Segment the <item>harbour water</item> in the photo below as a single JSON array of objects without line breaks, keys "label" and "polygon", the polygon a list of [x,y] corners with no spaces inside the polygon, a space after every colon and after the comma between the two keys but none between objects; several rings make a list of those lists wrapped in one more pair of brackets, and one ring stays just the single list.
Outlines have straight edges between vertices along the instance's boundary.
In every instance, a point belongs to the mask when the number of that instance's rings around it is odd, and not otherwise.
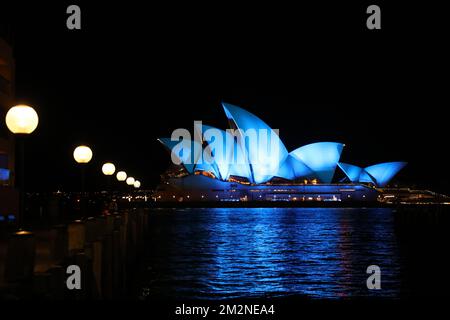
[{"label": "harbour water", "polygon": [[[146,246],[140,288],[140,298],[196,299],[268,298],[275,297],[302,296],[314,299],[336,299],[362,297],[398,298],[405,294],[405,265],[396,231],[392,209],[386,208],[272,208],[240,209],[236,208],[202,209],[156,209],[150,219],[150,237]],[[369,265],[378,265],[381,270],[381,290],[368,290],[366,281],[369,276],[366,272]]]}]

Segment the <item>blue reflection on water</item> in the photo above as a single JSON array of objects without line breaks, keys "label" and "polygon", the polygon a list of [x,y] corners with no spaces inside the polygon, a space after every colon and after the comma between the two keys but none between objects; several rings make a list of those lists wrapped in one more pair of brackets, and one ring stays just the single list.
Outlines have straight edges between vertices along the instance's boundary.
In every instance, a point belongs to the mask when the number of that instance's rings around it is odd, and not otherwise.
[{"label": "blue reflection on water", "polygon": [[[196,298],[268,297],[291,295],[304,295],[314,298],[334,298],[358,296],[398,297],[400,284],[398,254],[393,229],[393,218],[390,209],[270,208],[249,209],[211,208],[205,209],[170,209],[158,210],[151,218],[151,237],[147,254],[147,264],[151,270],[147,276],[151,278],[148,285],[152,294],[159,297]],[[373,264],[380,266],[382,273],[382,291],[369,291],[366,286],[366,268]]]}]

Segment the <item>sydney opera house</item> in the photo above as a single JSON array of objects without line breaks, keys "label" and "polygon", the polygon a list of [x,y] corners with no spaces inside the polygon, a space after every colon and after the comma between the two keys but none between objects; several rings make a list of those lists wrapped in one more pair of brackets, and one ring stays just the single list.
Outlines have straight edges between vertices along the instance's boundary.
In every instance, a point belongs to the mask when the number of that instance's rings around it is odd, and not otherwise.
[{"label": "sydney opera house", "polygon": [[194,127],[194,138],[173,133],[171,138],[158,139],[169,151],[173,164],[162,177],[162,181],[154,195],[154,200],[165,202],[204,201],[220,201],[224,202],[249,201],[353,201],[359,202],[376,201],[383,187],[387,186],[391,180],[406,164],[405,162],[389,162],[371,165],[364,168],[339,161],[345,145],[338,142],[317,142],[302,146],[289,152],[284,145],[277,132],[256,116],[239,107],[223,103],[224,110],[229,122],[230,129],[222,130],[198,123]]}]

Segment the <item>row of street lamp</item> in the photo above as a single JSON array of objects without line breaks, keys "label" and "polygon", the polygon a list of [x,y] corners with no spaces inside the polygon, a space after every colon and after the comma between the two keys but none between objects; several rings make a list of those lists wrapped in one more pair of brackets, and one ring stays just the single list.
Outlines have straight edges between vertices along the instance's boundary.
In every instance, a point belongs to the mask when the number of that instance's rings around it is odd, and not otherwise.
[{"label": "row of street lamp", "polygon": [[[20,197],[19,214],[17,219],[19,227],[21,227],[23,222],[24,204],[24,187],[25,183],[24,174],[24,137],[32,132],[38,127],[39,119],[37,112],[32,107],[25,105],[17,105],[9,109],[6,115],[5,121],[8,128],[16,137],[19,159],[17,169],[19,176],[19,185]],[[76,162],[81,165],[82,172],[81,176],[82,180],[82,193],[84,193],[85,169],[85,165],[90,162],[93,156],[92,150],[87,145],[82,145],[75,148],[73,155]],[[125,171],[119,171],[116,175],[116,179],[121,182],[125,181],[127,185],[132,186],[137,189],[141,187],[141,182],[130,176],[129,177]],[[116,171],[116,166],[112,163],[108,162],[103,164],[102,169],[103,174],[107,176],[112,176]]]},{"label": "row of street lamp", "polygon": [[[125,181],[127,185],[133,186],[133,187],[137,189],[141,187],[141,182],[133,177],[128,177],[126,172],[124,171],[118,171],[116,175],[116,179],[121,182]],[[114,164],[109,162],[103,164],[102,169],[103,174],[107,176],[111,176],[115,173],[116,169]]]},{"label": "row of street lamp", "polygon": [[[134,188],[140,188],[141,184],[141,182],[133,177],[128,177],[126,172],[124,171],[118,171],[116,175],[116,179],[121,182],[126,181],[127,185],[134,186]],[[111,176],[115,173],[116,169],[114,164],[109,162],[103,164],[102,169],[103,174],[107,176]]]},{"label": "row of street lamp", "polygon": [[[91,161],[93,154],[91,148],[85,145],[77,146],[73,152],[73,156],[76,162],[83,166]],[[127,185],[132,186],[137,189],[141,187],[141,182],[133,177],[128,177],[126,171],[118,171],[116,175],[116,179],[121,182],[125,181]],[[102,173],[106,176],[112,176],[116,172],[116,168],[114,164],[110,162],[107,162],[102,165]]]}]

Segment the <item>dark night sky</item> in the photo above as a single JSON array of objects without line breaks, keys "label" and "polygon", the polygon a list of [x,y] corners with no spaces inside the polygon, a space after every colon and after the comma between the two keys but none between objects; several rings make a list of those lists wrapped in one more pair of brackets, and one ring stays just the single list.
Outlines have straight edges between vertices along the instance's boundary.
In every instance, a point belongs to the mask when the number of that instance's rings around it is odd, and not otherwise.
[{"label": "dark night sky", "polygon": [[35,106],[40,116],[40,125],[27,144],[27,181],[29,190],[78,189],[78,171],[72,157],[73,147],[82,142],[91,145],[95,153],[89,176],[91,189],[99,189],[103,183],[100,168],[102,161],[110,160],[142,180],[145,187],[152,187],[171,160],[155,138],[168,135],[177,127],[192,128],[194,119],[223,128],[227,122],[219,102],[224,101],[241,106],[256,114],[274,128],[279,128],[281,136],[289,150],[314,141],[341,141],[347,144],[342,156],[343,161],[363,165],[386,161],[406,160],[410,163],[398,177],[402,181],[449,192],[447,121],[444,111],[448,106],[448,53],[443,20],[438,17],[445,10],[417,5],[382,5],[382,31],[368,31],[365,27],[365,5],[327,5],[322,2],[315,7],[262,4],[251,6],[233,5],[182,5],[173,3],[156,6],[135,2],[92,4],[85,1],[76,1],[82,8],[82,31],[68,31],[65,26],[67,2],[30,4],[23,2],[12,8],[2,8],[0,22],[12,30],[17,69],[16,90],[17,100]]}]

